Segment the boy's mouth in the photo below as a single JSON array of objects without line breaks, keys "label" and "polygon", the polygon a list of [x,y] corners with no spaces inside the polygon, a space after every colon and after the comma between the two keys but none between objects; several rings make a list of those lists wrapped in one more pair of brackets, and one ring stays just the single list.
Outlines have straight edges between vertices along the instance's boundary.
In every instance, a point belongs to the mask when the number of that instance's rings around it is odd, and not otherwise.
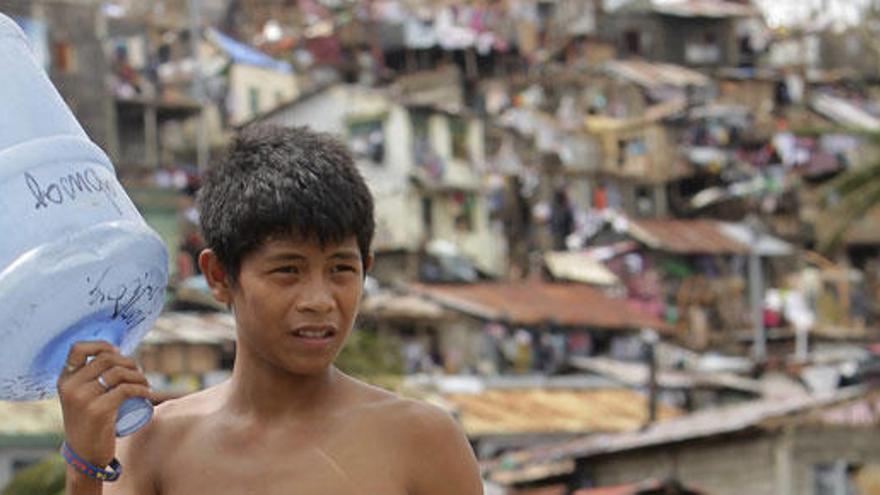
[{"label": "boy's mouth", "polygon": [[330,338],[335,335],[335,328],[331,326],[301,326],[291,332],[296,337],[307,339],[320,340]]}]

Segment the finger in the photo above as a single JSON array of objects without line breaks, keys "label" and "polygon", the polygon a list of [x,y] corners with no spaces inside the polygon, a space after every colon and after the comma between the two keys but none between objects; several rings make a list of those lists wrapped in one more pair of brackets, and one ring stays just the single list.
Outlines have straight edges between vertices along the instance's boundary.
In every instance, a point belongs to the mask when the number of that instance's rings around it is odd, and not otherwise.
[{"label": "finger", "polygon": [[88,357],[96,355],[102,352],[117,352],[115,348],[109,343],[105,341],[82,341],[75,344],[71,347],[66,360],[64,372],[72,372],[66,368],[69,366],[78,369],[85,365]]},{"label": "finger", "polygon": [[[96,358],[103,355],[111,356],[115,354],[118,355],[118,351],[109,343],[102,341],[94,342],[80,342],[71,347],[66,363],[57,381],[57,387],[59,392],[62,396],[72,391],[77,389],[84,383],[89,381],[97,376],[90,378],[88,374],[84,376],[83,371],[87,369],[88,364]],[[106,358],[102,357],[98,362],[105,362]],[[76,368],[71,371],[68,367]]]},{"label": "finger", "polygon": [[121,367],[134,370],[138,370],[136,362],[130,358],[114,352],[101,352],[79,370],[71,375],[67,381],[74,386],[96,380],[103,374],[112,368],[117,367]]},{"label": "finger", "polygon": [[74,377],[70,377],[59,384],[59,394],[61,398],[62,407],[65,409],[70,408],[74,410],[81,408],[93,403],[97,398],[107,393],[109,389],[100,383],[97,377],[89,381],[83,381],[80,377],[76,377],[78,381],[74,381]]},{"label": "finger", "polygon": [[94,400],[93,404],[95,409],[100,411],[109,410],[116,410],[126,400],[130,398],[139,397],[145,398],[152,401],[154,400],[154,394],[147,386],[133,383],[122,383]]},{"label": "finger", "polygon": [[108,370],[101,375],[103,379],[103,384],[108,389],[112,389],[121,384],[125,383],[140,384],[138,385],[150,386],[145,376],[139,371],[126,367],[116,366]]}]

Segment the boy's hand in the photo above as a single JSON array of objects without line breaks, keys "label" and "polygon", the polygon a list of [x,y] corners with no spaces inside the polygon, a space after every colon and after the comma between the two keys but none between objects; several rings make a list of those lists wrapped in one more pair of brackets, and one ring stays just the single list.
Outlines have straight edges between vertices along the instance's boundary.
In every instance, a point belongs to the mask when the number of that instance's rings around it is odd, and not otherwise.
[{"label": "boy's hand", "polygon": [[107,342],[79,342],[71,348],[67,361],[58,381],[58,390],[63,412],[65,436],[69,446],[79,456],[96,466],[106,467],[115,455],[116,442],[115,423],[119,406],[127,399],[135,397],[153,398],[145,377],[132,359],[121,355],[117,349]]}]

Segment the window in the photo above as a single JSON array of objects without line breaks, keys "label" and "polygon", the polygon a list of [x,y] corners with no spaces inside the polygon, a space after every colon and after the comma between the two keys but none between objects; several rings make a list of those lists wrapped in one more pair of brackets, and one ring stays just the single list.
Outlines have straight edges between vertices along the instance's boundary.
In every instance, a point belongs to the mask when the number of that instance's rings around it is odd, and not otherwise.
[{"label": "window", "polygon": [[618,167],[622,168],[626,167],[630,160],[647,156],[647,145],[645,140],[642,136],[629,139],[618,139]]},{"label": "window", "polygon": [[721,50],[716,37],[715,33],[704,33],[702,37],[697,37],[688,41],[685,46],[685,58],[688,63],[700,65],[705,64],[715,64],[721,62]]},{"label": "window", "polygon": [[431,149],[429,133],[428,116],[428,112],[415,110],[410,113],[413,132],[413,151],[416,163],[421,166],[424,162],[427,154]]},{"label": "window", "polygon": [[260,93],[258,88],[254,87],[250,87],[248,90],[249,107],[250,115],[255,116],[260,113]]},{"label": "window", "polygon": [[814,489],[813,493],[816,495],[856,495],[858,492],[853,482],[852,475],[857,471],[856,467],[849,464],[844,460],[840,459],[833,462],[816,464],[813,469],[814,479]]},{"label": "window", "polygon": [[627,141],[623,139],[619,139],[617,143],[617,164],[619,168],[623,168],[626,164],[627,152]]},{"label": "window", "polygon": [[76,71],[76,54],[72,44],[65,41],[56,41],[52,43],[52,65],[54,69],[62,73],[72,73]]},{"label": "window", "polygon": [[641,55],[641,33],[637,31],[633,30],[629,30],[624,33],[624,47],[626,55]]},{"label": "window", "polygon": [[469,158],[467,128],[467,123],[464,119],[456,117],[450,117],[449,122],[452,146],[452,155],[454,158],[466,160]]},{"label": "window", "polygon": [[475,197],[473,193],[457,192],[453,194],[452,200],[454,205],[454,224],[456,229],[462,232],[473,232],[475,228]]},{"label": "window", "polygon": [[413,160],[414,165],[420,169],[417,173],[423,176],[421,177],[430,181],[435,181],[440,179],[444,176],[446,167],[445,159],[436,150],[432,141],[430,131],[430,113],[424,110],[414,109],[410,114],[413,136],[412,146]]},{"label": "window", "polygon": [[385,144],[383,120],[378,119],[353,122],[349,123],[348,129],[349,143],[350,147],[355,155],[359,157],[368,159],[375,164],[380,165],[384,163]]},{"label": "window", "polygon": [[422,223],[425,234],[427,238],[433,237],[433,200],[428,197],[423,197],[421,200],[422,212]]}]

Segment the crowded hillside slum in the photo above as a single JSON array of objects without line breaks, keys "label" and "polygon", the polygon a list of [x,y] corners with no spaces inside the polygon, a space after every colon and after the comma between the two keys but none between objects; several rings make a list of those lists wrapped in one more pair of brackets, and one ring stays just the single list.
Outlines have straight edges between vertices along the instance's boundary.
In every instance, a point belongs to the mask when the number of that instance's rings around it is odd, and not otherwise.
[{"label": "crowded hillside slum", "polygon": [[[368,278],[357,331],[340,357],[340,368],[374,383],[441,406],[457,419],[479,458],[487,495],[705,494],[709,495],[880,494],[880,396],[872,390],[880,372],[880,208],[880,191],[847,198],[854,186],[880,179],[880,62],[875,23],[837,25],[819,14],[800,26],[772,26],[760,4],[749,0],[152,0],[0,0],[0,10],[18,21],[48,73],[93,140],[110,154],[128,194],[172,251],[173,284],[165,311],[138,351],[152,386],[170,399],[221,382],[229,375],[235,353],[234,317],[212,299],[195,260],[202,246],[194,200],[201,176],[240,128],[255,124],[304,125],[339,136],[348,144],[376,199],[375,265]],[[0,404],[0,485],[57,448],[61,422],[56,403]]]}]

